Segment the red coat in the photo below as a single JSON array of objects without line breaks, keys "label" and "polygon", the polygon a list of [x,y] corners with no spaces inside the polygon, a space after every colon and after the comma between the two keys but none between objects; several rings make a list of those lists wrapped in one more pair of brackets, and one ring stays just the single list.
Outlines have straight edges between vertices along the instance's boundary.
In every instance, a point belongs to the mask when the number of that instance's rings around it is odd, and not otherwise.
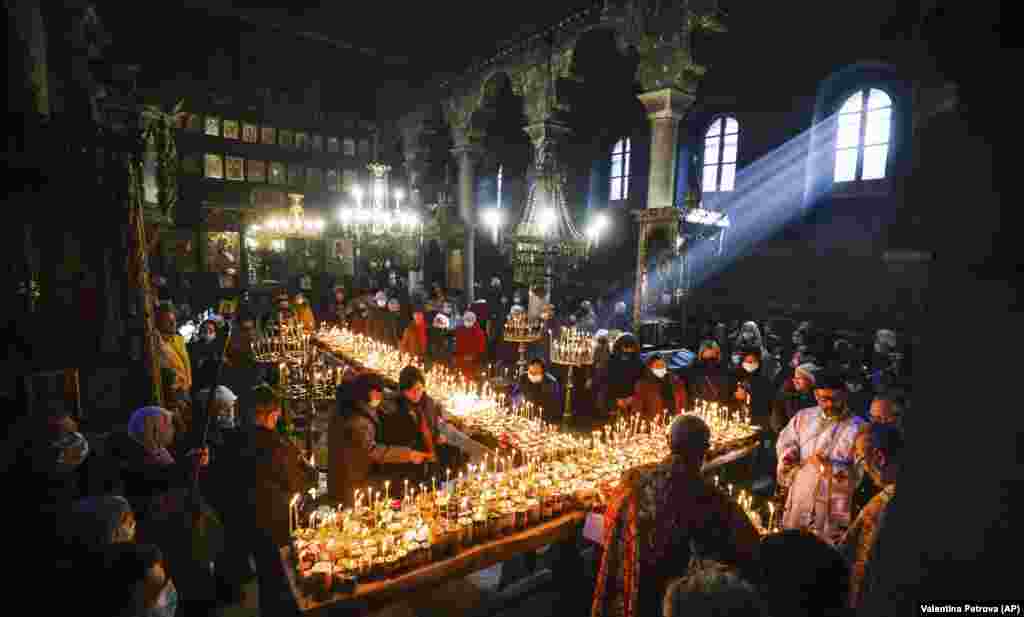
[{"label": "red coat", "polygon": [[456,331],[456,350],[455,365],[463,374],[468,381],[476,381],[479,376],[481,360],[486,352],[486,336],[477,322],[471,327],[459,327]]}]

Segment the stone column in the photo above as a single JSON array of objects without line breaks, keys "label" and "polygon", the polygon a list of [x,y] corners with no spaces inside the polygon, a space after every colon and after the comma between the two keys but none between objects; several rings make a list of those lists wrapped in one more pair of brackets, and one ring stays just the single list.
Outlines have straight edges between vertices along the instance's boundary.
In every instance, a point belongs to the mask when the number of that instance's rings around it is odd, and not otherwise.
[{"label": "stone column", "polygon": [[475,191],[476,183],[476,166],[483,149],[475,142],[467,139],[460,142],[451,151],[456,158],[459,170],[459,214],[465,226],[465,238],[463,252],[464,293],[467,305],[474,300],[475,233],[476,215]]},{"label": "stone column", "polygon": [[647,112],[651,125],[651,141],[647,208],[669,207],[675,205],[678,140],[678,125],[686,110],[693,104],[695,97],[673,88],[666,88],[637,95]]}]

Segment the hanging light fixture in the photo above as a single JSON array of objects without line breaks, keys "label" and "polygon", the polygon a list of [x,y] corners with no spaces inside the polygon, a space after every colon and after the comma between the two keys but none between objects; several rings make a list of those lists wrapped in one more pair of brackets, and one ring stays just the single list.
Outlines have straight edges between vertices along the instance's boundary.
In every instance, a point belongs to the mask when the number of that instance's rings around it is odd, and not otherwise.
[{"label": "hanging light fixture", "polygon": [[249,235],[254,236],[253,242],[259,244],[258,236],[271,236],[276,239],[289,238],[316,238],[324,231],[326,224],[324,220],[315,216],[307,216],[304,211],[302,194],[288,194],[290,204],[287,214],[279,212],[270,215],[260,223],[252,226],[249,230]]},{"label": "hanging light fixture", "polygon": [[410,236],[419,233],[421,226],[420,216],[414,211],[402,208],[402,201],[405,195],[401,189],[390,190],[389,174],[392,167],[379,162],[372,162],[366,166],[371,175],[368,191],[358,185],[353,186],[350,191],[351,201],[341,206],[338,211],[337,219],[342,231],[358,237],[366,234],[396,236]]}]

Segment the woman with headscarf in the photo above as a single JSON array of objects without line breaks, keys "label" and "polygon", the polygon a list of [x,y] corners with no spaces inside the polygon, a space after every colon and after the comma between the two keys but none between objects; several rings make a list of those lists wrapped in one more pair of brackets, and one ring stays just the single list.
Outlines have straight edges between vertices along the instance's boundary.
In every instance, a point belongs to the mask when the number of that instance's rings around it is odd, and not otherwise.
[{"label": "woman with headscarf", "polygon": [[87,497],[76,502],[72,511],[70,544],[81,551],[96,552],[111,544],[135,541],[136,521],[130,505],[124,497],[118,496]]},{"label": "woman with headscarf", "polygon": [[644,373],[636,383],[634,393],[634,410],[646,421],[652,421],[667,411],[671,417],[684,410],[686,406],[686,389],[684,384],[674,375],[668,372],[666,361],[660,354],[650,354],[646,361]]},{"label": "woman with headscarf", "polygon": [[730,394],[730,375],[721,363],[721,349],[718,343],[711,338],[702,342],[699,347],[696,358],[687,371],[688,376],[689,400],[695,402],[699,400],[709,403],[727,404]]},{"label": "woman with headscarf", "polygon": [[218,335],[217,321],[209,319],[202,323],[194,339],[188,343],[188,354],[192,370],[193,386],[198,389],[207,388],[212,383],[223,345]]},{"label": "woman with headscarf", "polygon": [[635,337],[629,332],[620,336],[613,345],[613,352],[609,362],[608,402],[612,409],[623,411],[629,408],[632,403],[636,384],[643,375],[645,368],[639,354],[639,345]]},{"label": "woman with headscarf", "polygon": [[425,366],[425,369],[429,372],[434,364],[440,364],[447,366],[450,360],[449,343],[449,337],[451,331],[449,317],[440,312],[435,314],[430,326],[427,331],[428,343]]},{"label": "woman with headscarf", "polygon": [[477,322],[476,315],[470,311],[466,311],[463,316],[463,325],[456,330],[456,353],[455,362],[456,366],[462,373],[467,382],[474,383],[479,379],[482,360],[486,353],[486,336]]},{"label": "woman with headscarf", "polygon": [[760,357],[760,373],[770,380],[774,380],[779,370],[778,363],[768,350],[758,325],[752,321],[747,321],[742,325],[733,345],[732,370],[739,369],[742,362],[744,352],[754,349],[758,350]]},{"label": "woman with headscarf", "polygon": [[426,353],[428,343],[427,326],[423,309],[417,306],[413,312],[413,319],[406,327],[403,333],[399,347],[400,351],[420,358],[424,357]]},{"label": "woman with headscarf", "polygon": [[795,368],[792,378],[786,380],[773,401],[771,412],[771,429],[777,432],[781,431],[798,412],[804,409],[816,406],[817,402],[813,392],[819,367],[811,363],[804,363]]},{"label": "woman with headscarf", "polygon": [[[113,433],[108,439],[107,448],[110,455],[120,462],[125,495],[141,523],[156,515],[165,514],[173,505],[169,503],[172,491],[178,496],[176,489],[187,487],[191,478],[192,464],[187,458],[176,459],[171,450],[177,432],[171,412],[159,407],[150,406],[141,408],[133,413],[126,432]],[[204,465],[208,463],[209,453],[205,449],[199,453]]]}]

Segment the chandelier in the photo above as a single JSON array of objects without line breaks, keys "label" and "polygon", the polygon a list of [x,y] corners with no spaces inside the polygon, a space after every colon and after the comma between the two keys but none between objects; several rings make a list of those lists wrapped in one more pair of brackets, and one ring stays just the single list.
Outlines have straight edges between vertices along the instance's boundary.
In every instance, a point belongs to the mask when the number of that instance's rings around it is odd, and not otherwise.
[{"label": "chandelier", "polygon": [[254,234],[260,234],[278,237],[314,238],[321,234],[325,227],[325,222],[317,216],[306,217],[302,203],[303,199],[303,194],[289,194],[290,207],[287,215],[278,214],[269,216],[262,223],[253,226],[250,231]]},{"label": "chandelier", "polygon": [[421,221],[419,216],[414,210],[402,208],[403,191],[397,188],[391,192],[389,188],[389,174],[392,167],[378,162],[371,162],[367,167],[371,174],[370,186],[366,190],[358,184],[351,187],[350,192],[353,202],[340,208],[338,214],[338,222],[343,232],[356,236],[369,235],[409,236],[421,232]]}]

